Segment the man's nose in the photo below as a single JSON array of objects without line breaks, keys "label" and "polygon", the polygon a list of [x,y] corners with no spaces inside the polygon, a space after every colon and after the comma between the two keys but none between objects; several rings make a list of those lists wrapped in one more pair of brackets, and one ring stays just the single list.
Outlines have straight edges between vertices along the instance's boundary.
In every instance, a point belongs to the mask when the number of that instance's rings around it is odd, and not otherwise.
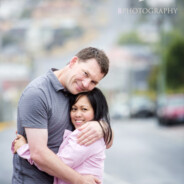
[{"label": "man's nose", "polygon": [[90,82],[90,79],[84,79],[82,83],[84,88],[89,88],[90,84],[91,80]]}]

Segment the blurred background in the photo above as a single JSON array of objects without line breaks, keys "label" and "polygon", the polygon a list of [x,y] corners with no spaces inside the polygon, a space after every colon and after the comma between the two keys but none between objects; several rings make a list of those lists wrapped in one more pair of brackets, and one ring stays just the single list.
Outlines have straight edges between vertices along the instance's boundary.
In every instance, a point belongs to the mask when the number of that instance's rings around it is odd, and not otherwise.
[{"label": "blurred background", "polygon": [[5,0],[0,0],[0,148],[0,184],[11,184],[12,164],[12,155],[10,150],[11,142],[15,136],[17,105],[21,94],[26,85],[35,78],[45,73],[51,68],[62,68],[82,48],[90,46],[97,47],[104,50],[110,59],[110,70],[108,75],[103,79],[99,85],[107,98],[109,105],[111,121],[115,136],[112,148],[106,151],[107,155],[105,163],[104,184],[184,184],[184,178],[184,66],[183,62],[184,56],[184,0],[178,0],[53,0],[15,0],[11,1]]}]

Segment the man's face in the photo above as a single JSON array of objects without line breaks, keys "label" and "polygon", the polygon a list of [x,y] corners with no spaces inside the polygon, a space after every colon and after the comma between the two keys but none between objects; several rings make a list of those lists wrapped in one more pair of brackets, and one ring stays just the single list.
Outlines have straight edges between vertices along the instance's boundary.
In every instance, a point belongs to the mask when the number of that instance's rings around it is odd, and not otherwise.
[{"label": "man's face", "polygon": [[65,82],[65,86],[69,92],[73,94],[77,94],[82,92],[91,91],[98,83],[104,76],[105,75],[101,73],[100,67],[95,59],[90,59],[85,62],[80,61],[77,57],[74,57],[70,63],[69,66],[70,69],[69,74],[66,81]]}]

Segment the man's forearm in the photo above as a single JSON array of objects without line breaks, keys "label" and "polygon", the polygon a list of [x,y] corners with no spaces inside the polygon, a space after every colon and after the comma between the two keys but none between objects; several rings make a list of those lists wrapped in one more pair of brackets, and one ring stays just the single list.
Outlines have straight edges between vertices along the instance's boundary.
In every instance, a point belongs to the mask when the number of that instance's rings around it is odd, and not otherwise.
[{"label": "man's forearm", "polygon": [[51,150],[47,148],[47,149],[42,150],[42,152],[38,154],[34,154],[31,156],[34,161],[38,166],[40,169],[44,171],[50,175],[54,176],[63,180],[69,183],[73,184],[77,184],[81,183],[82,179],[81,175],[79,174],[75,171],[69,167],[62,161],[58,158],[56,154],[51,151]]}]

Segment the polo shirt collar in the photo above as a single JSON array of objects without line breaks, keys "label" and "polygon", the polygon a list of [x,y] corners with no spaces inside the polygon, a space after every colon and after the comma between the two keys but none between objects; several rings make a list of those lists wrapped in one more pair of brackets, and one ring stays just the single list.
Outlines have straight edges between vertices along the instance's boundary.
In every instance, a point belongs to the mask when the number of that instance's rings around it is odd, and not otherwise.
[{"label": "polo shirt collar", "polygon": [[66,92],[67,92],[67,91],[59,81],[53,72],[59,69],[51,68],[48,72],[47,74],[49,79],[52,84],[54,88],[57,92],[61,90],[61,91]]}]

